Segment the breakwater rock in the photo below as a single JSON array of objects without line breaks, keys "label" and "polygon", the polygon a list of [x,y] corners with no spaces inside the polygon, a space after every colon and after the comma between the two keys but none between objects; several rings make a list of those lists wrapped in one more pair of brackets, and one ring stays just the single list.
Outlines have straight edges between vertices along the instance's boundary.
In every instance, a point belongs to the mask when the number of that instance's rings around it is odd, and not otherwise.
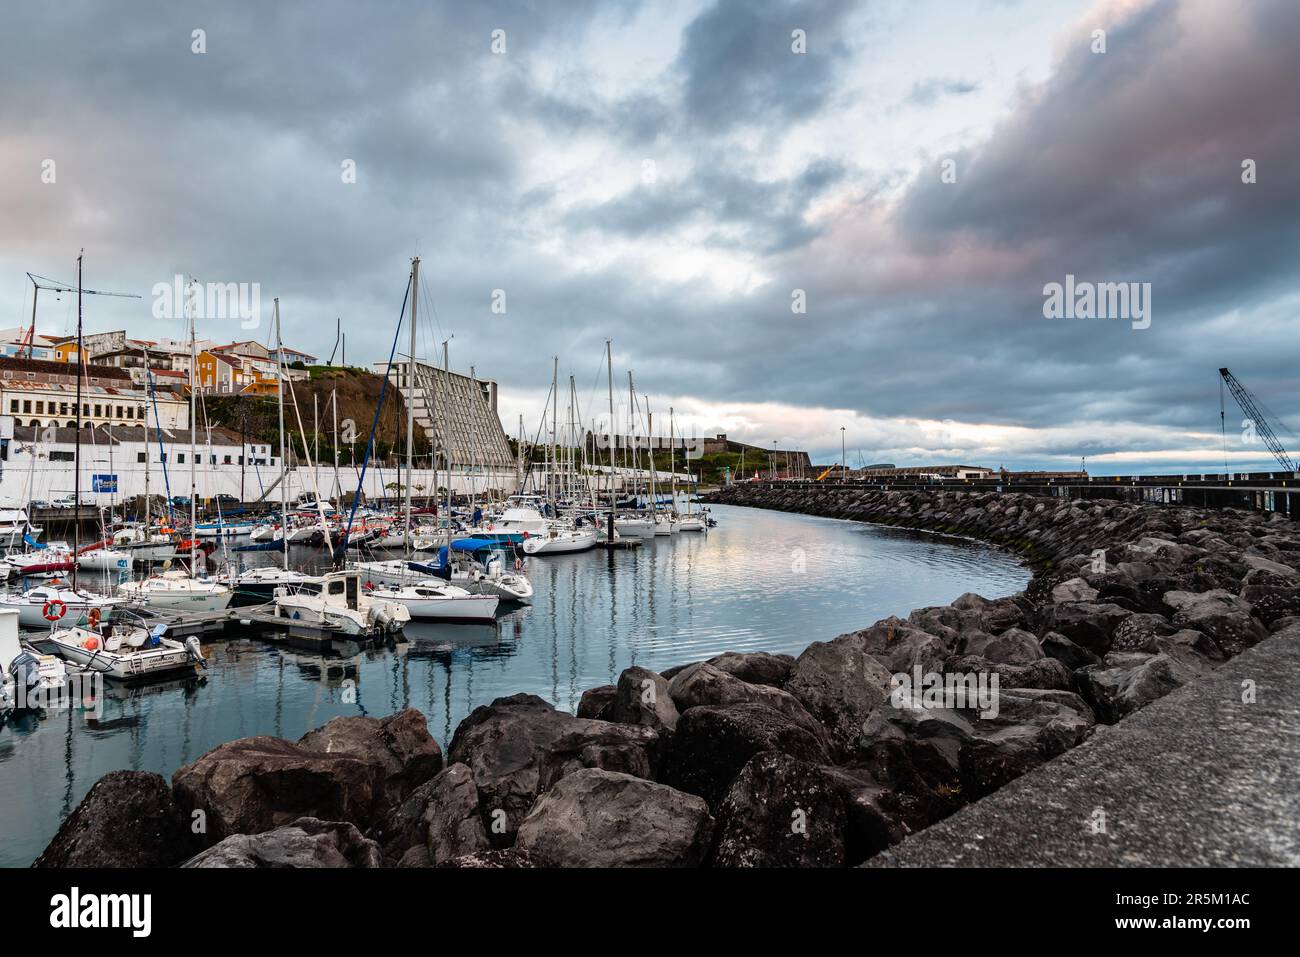
[{"label": "breakwater rock", "polygon": [[40,866],[139,864],[140,849],[92,826],[101,810],[147,799],[159,809],[149,863],[200,867],[306,867],[849,866],[858,864],[1086,741],[1095,731],[1194,681],[1262,640],[1300,641],[1300,529],[1280,517],[1022,495],[867,491],[808,486],[727,489],[714,500],[973,536],[1014,549],[1036,570],[1025,592],[993,600],[972,593],[809,646],[799,656],[731,653],[654,672],[633,666],[608,685],[586,691],[575,717],[524,693],[479,706],[457,727],[445,756],[414,709],[385,718],[341,717],[293,742],[261,736],[221,745],[164,779],[135,772],[114,772],[97,783],[36,863]]}]

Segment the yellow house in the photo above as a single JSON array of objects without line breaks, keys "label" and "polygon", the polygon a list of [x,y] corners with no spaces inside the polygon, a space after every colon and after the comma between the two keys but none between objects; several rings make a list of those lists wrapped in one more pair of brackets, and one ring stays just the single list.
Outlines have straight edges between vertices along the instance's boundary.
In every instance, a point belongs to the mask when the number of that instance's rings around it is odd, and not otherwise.
[{"label": "yellow house", "polygon": [[77,357],[77,343],[75,339],[70,341],[57,344],[53,348],[53,361],[70,362],[75,362]]},{"label": "yellow house", "polygon": [[201,391],[217,393],[236,393],[242,390],[246,383],[246,376],[238,359],[221,353],[216,353],[205,350],[198,355],[197,367],[198,371],[197,380],[198,387]]}]

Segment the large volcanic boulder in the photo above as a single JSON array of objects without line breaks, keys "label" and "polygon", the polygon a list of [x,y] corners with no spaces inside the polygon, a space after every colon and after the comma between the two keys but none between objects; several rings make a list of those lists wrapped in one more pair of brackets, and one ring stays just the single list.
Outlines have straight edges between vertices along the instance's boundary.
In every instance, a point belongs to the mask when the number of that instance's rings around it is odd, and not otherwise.
[{"label": "large volcanic boulder", "polygon": [[314,752],[278,738],[258,736],[222,744],[175,772],[172,779],[173,792],[183,813],[192,820],[196,811],[202,811],[203,844],[213,844],[232,834],[252,834],[270,830],[306,816],[367,826],[386,799],[384,768],[375,761],[350,754]]},{"label": "large volcanic boulder", "polygon": [[846,644],[815,642],[800,655],[784,689],[795,696],[815,719],[828,729],[837,752],[843,754],[850,753],[859,738],[864,721],[887,697],[892,675],[869,654]]},{"label": "large volcanic boulder", "polygon": [[1283,618],[1300,615],[1300,579],[1295,574],[1281,575],[1262,569],[1254,569],[1246,575],[1239,594],[1242,599],[1250,604],[1254,615],[1268,626]]},{"label": "large volcanic boulder", "polygon": [[33,866],[43,868],[109,868],[170,867],[189,857],[199,846],[165,779],[154,773],[120,770],[108,773],[97,781],[63,824]]},{"label": "large volcanic boulder", "polygon": [[750,703],[761,704],[805,723],[808,718],[806,710],[795,697],[786,691],[769,685],[749,683],[706,662],[689,666],[676,674],[668,683],[668,692],[679,712],[703,705],[724,707],[735,704]]},{"label": "large volcanic boulder", "polygon": [[1254,645],[1267,636],[1267,630],[1253,615],[1250,603],[1221,588],[1200,593],[1173,591],[1166,593],[1163,599],[1175,612],[1172,621],[1179,629],[1193,629],[1208,635],[1230,657]]},{"label": "large volcanic boulder", "polygon": [[[702,662],[750,684],[759,684],[781,687],[793,666],[794,658],[790,655],[761,652],[739,653],[727,652]],[[670,680],[683,671],[699,663],[693,662],[664,669],[659,673],[666,679]]]},{"label": "large volcanic boulder", "polygon": [[1071,692],[1049,689],[1016,688],[998,691],[996,715],[978,714],[972,722],[972,737],[959,749],[959,763],[963,788],[967,798],[973,800],[987,795],[1017,777],[1081,743],[1095,724],[1093,712],[1079,696]]},{"label": "large volcanic boulder", "polygon": [[615,685],[603,685],[583,691],[577,710],[577,717],[582,718],[602,719],[607,718],[606,709],[613,703],[617,690]]},{"label": "large volcanic boulder", "polygon": [[1045,614],[1045,630],[1058,632],[1073,642],[1100,656],[1110,650],[1115,630],[1123,620],[1133,613],[1129,610],[1113,603],[1093,602],[1065,602],[1050,607]]},{"label": "large volcanic boulder", "polygon": [[360,716],[337,717],[301,737],[297,744],[307,750],[330,754],[348,754],[376,763],[383,769],[385,796],[390,805],[397,805],[417,787],[430,779],[442,769],[443,759],[440,747],[429,733],[424,715],[414,708],[408,708],[382,719]]},{"label": "large volcanic boulder", "polygon": [[1044,658],[1025,664],[1008,664],[974,655],[959,655],[948,658],[944,665],[944,673],[998,675],[1000,687],[1011,688],[1049,689],[1071,690],[1074,686],[1071,670],[1060,661],[1052,658]]},{"label": "large volcanic boulder", "polygon": [[942,638],[931,634],[901,619],[891,617],[878,622],[866,629],[837,637],[832,643],[847,645],[872,656],[891,673],[910,672],[919,664],[924,672],[937,670],[954,648]]},{"label": "large volcanic boulder", "polygon": [[788,716],[761,704],[746,703],[723,707],[699,706],[684,712],[668,745],[662,779],[675,788],[702,796],[714,807],[736,776],[753,755],[763,751],[779,751],[811,763],[830,764],[828,739],[824,732],[820,736],[790,720]]},{"label": "large volcanic boulder", "polygon": [[846,850],[848,819],[842,786],[822,768],[778,752],[763,752],[752,757],[734,780],[718,807],[716,842],[712,861],[718,867],[840,867],[848,863]]},{"label": "large volcanic boulder", "polygon": [[328,822],[304,816],[290,824],[257,834],[233,834],[184,863],[184,868],[378,868],[384,865],[378,844],[364,837],[354,825],[346,822]]},{"label": "large volcanic boulder", "polygon": [[566,775],[585,768],[594,768],[623,773],[646,779],[654,779],[659,761],[659,733],[652,728],[604,721],[575,720],[573,727],[554,739],[543,758],[539,770],[539,793],[544,792]]},{"label": "large volcanic boulder", "polygon": [[551,746],[577,719],[556,710],[542,699],[532,695],[516,694],[477,708],[457,727],[448,751],[449,762],[466,764],[472,772],[485,821],[489,822],[490,836],[496,846],[509,845],[518,826],[530,809],[539,791],[541,764]]},{"label": "large volcanic boulder", "polygon": [[629,775],[597,769],[583,769],[565,777],[539,799],[519,828],[516,846],[541,865],[560,867],[692,867],[701,864],[711,842],[713,822],[705,802],[698,797]]},{"label": "large volcanic boulder", "polygon": [[1047,656],[1058,661],[1071,671],[1090,664],[1100,663],[1100,657],[1057,632],[1049,631],[1043,636],[1040,646]]},{"label": "large volcanic boulder", "polygon": [[659,674],[644,668],[633,666],[623,671],[620,675],[607,712],[602,716],[609,720],[627,724],[638,725],[657,730],[672,731],[676,726],[679,715],[678,709],[671,696],[669,681]]},{"label": "large volcanic boulder", "polygon": [[[490,848],[486,828],[480,812],[479,798],[470,769],[465,764],[452,764],[417,789],[375,827],[370,835],[381,843],[385,857],[391,862],[402,861],[404,866],[433,866],[452,858]],[[407,858],[408,853],[417,848],[424,852],[418,864]]]},{"label": "large volcanic boulder", "polygon": [[491,845],[480,813],[479,798],[469,767],[462,764],[454,764],[447,768],[430,783],[423,819],[427,848],[431,864],[435,866],[459,857],[490,850]]},{"label": "large volcanic boulder", "polygon": [[1012,665],[1026,665],[1043,659],[1045,655],[1036,636],[1019,628],[1011,628],[997,635],[993,635],[980,631],[972,631],[963,634],[957,647],[960,654],[977,656],[996,662]]},{"label": "large volcanic boulder", "polygon": [[1092,705],[1101,721],[1113,724],[1125,716],[1172,691],[1198,676],[1199,672],[1184,661],[1167,654],[1151,654],[1140,652],[1112,652],[1105,657],[1103,664],[1085,667],[1076,673],[1082,693]]},{"label": "large volcanic boulder", "polygon": [[475,709],[457,728],[449,749],[449,760],[469,766],[479,797],[482,814],[494,846],[508,846],[538,795],[570,772],[583,768],[603,768],[652,778],[659,764],[658,733],[652,729],[597,720],[575,718],[557,710],[535,695],[518,694]]}]

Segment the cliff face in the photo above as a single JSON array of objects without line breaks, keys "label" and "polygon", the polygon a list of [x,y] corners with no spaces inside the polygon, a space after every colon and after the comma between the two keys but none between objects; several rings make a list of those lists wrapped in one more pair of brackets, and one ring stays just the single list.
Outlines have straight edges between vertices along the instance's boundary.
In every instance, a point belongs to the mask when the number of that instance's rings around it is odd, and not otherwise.
[{"label": "cliff face", "polygon": [[[343,464],[362,459],[384,382],[382,377],[350,366],[312,369],[310,380],[293,382],[286,398],[285,418],[286,440],[291,442],[296,455],[303,455],[303,435],[297,426],[300,418],[308,448],[323,461],[331,461],[334,453],[334,397],[338,398],[339,458]],[[278,445],[279,439],[276,396],[206,396],[202,398],[209,425],[222,425],[255,441]],[[399,390],[390,386],[384,394],[382,411],[376,432],[374,456],[382,461],[388,456],[405,454],[406,405]],[[423,432],[417,428],[414,446],[416,455],[429,455],[429,443]],[[203,407],[198,418],[203,423]]]}]

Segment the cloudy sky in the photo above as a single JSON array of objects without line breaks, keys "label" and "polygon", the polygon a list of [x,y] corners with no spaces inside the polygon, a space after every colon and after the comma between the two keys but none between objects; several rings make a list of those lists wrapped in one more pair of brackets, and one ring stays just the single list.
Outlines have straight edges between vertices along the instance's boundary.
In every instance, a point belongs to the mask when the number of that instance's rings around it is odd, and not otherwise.
[{"label": "cloudy sky", "polygon": [[[91,3],[9,0],[0,11],[0,307],[3,327],[27,323],[32,303],[27,271],[70,281],[84,246],[88,288],[138,293],[142,300],[87,298],[86,329],[183,337],[184,320],[154,317],[154,285],[185,273],[209,282],[260,283],[263,326],[247,332],[232,318],[201,321],[200,336],[268,339],[271,296],[280,296],[286,342],[328,358],[340,318],[351,365],[388,356],[412,255],[422,258],[421,354],[449,337],[452,366],[499,380],[505,427],[535,432],[557,354],[587,420],[605,410],[604,339],[612,338],[619,396],[630,368],[661,422],[672,405],[680,430],[811,449],[819,461],[838,459],[843,426],[850,460],[1075,468],[1083,455],[1094,473],[1223,468],[1217,368],[1226,364],[1293,429],[1300,429],[1300,117],[1300,4],[1292,0],[1125,1],[975,0],[476,3]],[[1150,328],[1122,319],[1046,319],[1043,288],[1070,275],[1085,283],[1150,283]],[[1242,440],[1241,413],[1228,401],[1226,456],[1234,469],[1272,467],[1265,447]],[[39,330],[56,334],[75,329],[74,297],[40,296]]]}]

